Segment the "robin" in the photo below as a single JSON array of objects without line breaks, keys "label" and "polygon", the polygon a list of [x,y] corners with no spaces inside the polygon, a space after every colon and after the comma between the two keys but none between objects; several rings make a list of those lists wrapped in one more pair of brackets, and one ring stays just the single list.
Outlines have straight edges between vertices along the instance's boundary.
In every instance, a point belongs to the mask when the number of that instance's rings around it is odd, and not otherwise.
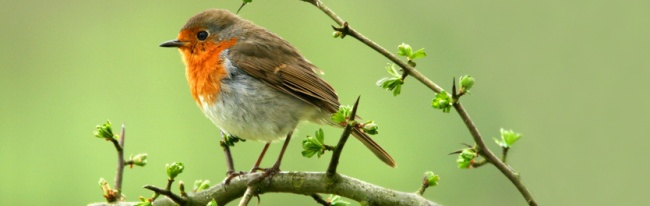
[{"label": "robin", "polygon": [[[293,132],[300,121],[305,121],[341,127],[330,119],[331,114],[337,111],[340,104],[333,88],[319,76],[320,70],[299,53],[299,51],[282,38],[271,32],[226,10],[215,9],[204,11],[190,18],[182,28],[177,39],[162,43],[160,47],[175,47],[179,49],[186,68],[186,75],[192,96],[207,117],[225,133],[244,139],[260,141],[266,144],[252,171],[258,170],[262,159],[271,142],[286,138],[282,149],[276,162],[270,170],[279,171],[282,157]],[[393,158],[365,133],[356,128],[351,133],[376,155],[382,161],[392,167],[396,166]]]}]

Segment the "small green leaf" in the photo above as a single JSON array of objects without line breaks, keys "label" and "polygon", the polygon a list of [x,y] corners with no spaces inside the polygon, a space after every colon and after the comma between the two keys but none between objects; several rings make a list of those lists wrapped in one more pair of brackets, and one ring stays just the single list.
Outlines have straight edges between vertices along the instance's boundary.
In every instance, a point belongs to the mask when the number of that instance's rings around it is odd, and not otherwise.
[{"label": "small green leaf", "polygon": [[145,153],[141,153],[134,156],[130,156],[129,161],[133,162],[134,165],[141,166],[145,166],[147,163],[146,158],[149,156]]},{"label": "small green leaf", "polygon": [[110,188],[110,187],[109,183],[105,180],[106,179],[100,178],[99,183],[100,188],[102,188],[102,189],[106,187]]},{"label": "small green leaf", "polygon": [[432,101],[432,107],[438,109],[442,110],[443,112],[448,113],[450,110],[452,106],[452,101],[451,97],[446,91],[442,91],[442,92],[436,94],[433,100]]},{"label": "small green leaf", "polygon": [[194,183],[193,191],[195,192],[199,192],[203,190],[208,189],[210,186],[210,181],[208,180],[196,180]]},{"label": "small green leaf", "polygon": [[345,206],[350,205],[350,203],[346,201],[342,200],[342,198],[340,196],[336,195],[329,194],[331,195],[328,198],[328,202],[329,202],[331,206]]},{"label": "small green leaf", "polygon": [[401,78],[401,73],[400,75],[399,71],[395,65],[396,64],[392,64],[386,67],[387,72],[391,75],[391,76]]},{"label": "small green leaf", "polygon": [[333,39],[334,38],[337,38],[342,36],[342,33],[338,31],[334,31],[332,34]]},{"label": "small green leaf", "polygon": [[427,54],[424,50],[424,48],[417,50],[416,52],[409,56],[409,60],[413,60],[419,58],[426,57],[427,55]]},{"label": "small green leaf", "polygon": [[211,201],[206,204],[206,206],[217,206],[217,203],[215,199],[213,198]]},{"label": "small green leaf", "polygon": [[344,124],[347,123],[347,119],[351,113],[352,107],[347,105],[341,105],[336,113],[332,114],[331,119],[333,121],[336,123],[340,124]]},{"label": "small green leaf", "polygon": [[173,162],[175,163],[167,164],[166,165],[166,170],[169,179],[174,180],[179,174],[183,172],[184,168],[184,167],[183,163],[179,162]]},{"label": "small green leaf", "polygon": [[463,75],[465,76],[461,76],[459,80],[461,87],[461,91],[462,93],[469,92],[469,88],[470,90],[473,86],[475,82],[475,79],[472,77],[468,75]]},{"label": "small green leaf", "polygon": [[493,138],[496,144],[500,146],[501,147],[505,148],[506,146],[506,144],[504,142],[499,139],[495,138]]},{"label": "small green leaf", "polygon": [[305,157],[310,158],[314,156],[315,154],[319,153],[319,151],[309,150],[303,150],[301,153],[302,156]]},{"label": "small green leaf", "polygon": [[152,206],[151,200],[152,201],[154,200],[151,198],[144,198],[143,196],[139,196],[139,198],[137,198],[141,201],[135,205],[138,206]]},{"label": "small green leaf", "polygon": [[245,142],[246,140],[229,134],[225,134],[224,132],[224,143],[229,146],[233,146],[234,147],[236,143],[242,141],[240,142]]},{"label": "small green leaf", "polygon": [[252,3],[253,0],[242,0],[244,4],[245,3]]},{"label": "small green leaf", "polygon": [[500,146],[504,148],[508,148],[510,147],[518,140],[522,137],[522,135],[513,131],[514,130],[506,130],[502,128],[501,129],[500,131],[501,135],[501,139],[494,138],[496,143]]},{"label": "small green leaf", "polygon": [[401,84],[402,86],[403,82],[401,78],[391,77],[387,77],[379,80],[376,84],[384,89],[388,91],[393,91],[394,96],[396,96],[400,93],[401,89]]},{"label": "small green leaf", "polygon": [[397,69],[394,64],[393,64],[386,67],[387,72],[393,77],[386,77],[381,79],[376,82],[376,85],[381,87],[386,90],[391,91],[392,91],[394,96],[400,95],[401,91],[401,86],[404,82],[402,79],[401,75]]},{"label": "small green leaf", "polygon": [[99,185],[103,192],[103,196],[110,202],[115,201],[117,198],[116,190],[111,189],[111,187],[107,181],[105,179],[101,178],[100,177],[99,184]]},{"label": "small green leaf", "polygon": [[101,138],[109,140],[110,139],[115,139],[119,138],[118,136],[113,133],[111,122],[107,120],[104,124],[96,126],[96,130],[94,132],[95,137]]},{"label": "small green leaf", "polygon": [[378,126],[374,121],[370,120],[365,123],[364,124],[362,128],[364,132],[371,135],[375,135],[378,134]]},{"label": "small green leaf", "polygon": [[393,95],[396,96],[400,94],[401,92],[401,87],[403,83],[404,82],[400,79],[398,84],[395,85],[393,91]]},{"label": "small green leaf", "polygon": [[440,179],[439,175],[435,174],[431,171],[427,171],[426,173],[425,171],[425,178],[427,182],[428,187],[432,187],[438,185],[438,182]]},{"label": "small green leaf", "polygon": [[324,133],[322,129],[323,128],[319,128],[315,133],[315,136],[318,142],[322,144],[324,143]]},{"label": "small green leaf", "polygon": [[151,202],[147,201],[144,201],[140,202],[134,205],[137,206],[152,206]]},{"label": "small green leaf", "polygon": [[305,157],[310,158],[316,155],[317,155],[319,159],[322,155],[324,150],[325,150],[324,141],[324,135],[322,129],[320,129],[315,132],[316,137],[306,136],[308,137],[304,140],[302,142],[303,151],[300,153]]},{"label": "small green leaf", "polygon": [[458,159],[457,160],[458,166],[459,168],[464,169],[469,168],[474,161],[474,159],[477,155],[475,151],[472,149],[464,149],[459,155]]},{"label": "small green leaf", "polygon": [[398,50],[397,54],[401,56],[408,57],[412,56],[412,49],[410,45],[403,43],[398,46]]}]

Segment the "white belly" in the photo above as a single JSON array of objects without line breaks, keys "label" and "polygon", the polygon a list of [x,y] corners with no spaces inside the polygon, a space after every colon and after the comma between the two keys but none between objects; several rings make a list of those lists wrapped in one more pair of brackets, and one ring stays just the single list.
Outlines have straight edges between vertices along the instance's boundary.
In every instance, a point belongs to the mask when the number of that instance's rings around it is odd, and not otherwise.
[{"label": "white belly", "polygon": [[225,132],[243,139],[269,142],[283,139],[291,132],[295,129],[299,122],[304,120],[318,121],[329,117],[321,113],[319,109],[296,98],[288,95],[280,93],[259,80],[241,72],[230,75],[222,80],[221,92],[213,103],[205,102],[205,98],[200,97],[203,111],[208,118]]}]

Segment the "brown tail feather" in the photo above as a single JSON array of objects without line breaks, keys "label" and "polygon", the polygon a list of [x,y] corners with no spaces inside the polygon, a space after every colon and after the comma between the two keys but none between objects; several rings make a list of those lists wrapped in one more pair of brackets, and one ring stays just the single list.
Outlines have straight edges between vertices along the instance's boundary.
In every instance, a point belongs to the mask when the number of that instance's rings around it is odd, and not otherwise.
[{"label": "brown tail feather", "polygon": [[354,137],[355,137],[360,141],[369,149],[381,160],[388,165],[392,167],[396,167],[396,164],[392,157],[380,146],[366,134],[362,132],[357,128],[354,128],[352,133]]}]

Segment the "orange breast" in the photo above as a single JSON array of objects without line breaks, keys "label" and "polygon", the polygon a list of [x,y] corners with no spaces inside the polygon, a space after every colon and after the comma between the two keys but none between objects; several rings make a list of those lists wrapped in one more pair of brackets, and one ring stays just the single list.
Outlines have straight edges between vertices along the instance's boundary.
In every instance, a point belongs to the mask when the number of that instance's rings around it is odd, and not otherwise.
[{"label": "orange breast", "polygon": [[202,107],[200,97],[209,104],[212,104],[218,97],[220,91],[221,81],[227,74],[226,70],[223,66],[223,61],[220,57],[221,52],[234,45],[238,41],[234,38],[229,40],[218,42],[209,41],[199,42],[191,46],[185,48],[181,48],[181,52],[186,66],[186,74],[192,95],[195,101]]}]

